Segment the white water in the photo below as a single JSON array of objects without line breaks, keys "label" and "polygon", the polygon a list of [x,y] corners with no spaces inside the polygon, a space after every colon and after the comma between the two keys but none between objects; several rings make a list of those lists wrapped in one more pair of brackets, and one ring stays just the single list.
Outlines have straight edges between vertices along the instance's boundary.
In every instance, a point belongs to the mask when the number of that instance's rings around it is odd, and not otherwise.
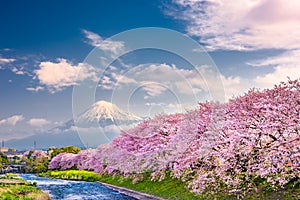
[{"label": "white water", "polygon": [[102,185],[98,183],[79,181],[72,181],[57,179],[51,179],[30,174],[21,174],[20,176],[26,180],[31,182],[36,181],[37,183],[37,187],[44,191],[49,193],[52,200],[133,200],[136,198],[131,197],[121,194]]}]

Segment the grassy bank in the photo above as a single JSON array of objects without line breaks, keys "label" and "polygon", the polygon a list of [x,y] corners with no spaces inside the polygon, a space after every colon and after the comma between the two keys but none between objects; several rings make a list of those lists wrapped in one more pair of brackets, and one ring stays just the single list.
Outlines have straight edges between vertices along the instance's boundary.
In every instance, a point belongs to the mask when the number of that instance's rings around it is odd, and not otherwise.
[{"label": "grassy bank", "polygon": [[173,179],[168,176],[160,182],[155,182],[151,181],[149,175],[145,174],[141,180],[133,184],[133,178],[127,178],[123,176],[119,176],[103,175],[88,171],[76,170],[67,170],[65,171],[48,171],[47,173],[43,173],[40,175],[55,178],[65,179],[72,180],[80,180],[89,181],[93,182],[98,181],[126,188],[145,193],[160,197],[167,199],[179,199],[188,200],[199,199],[199,197],[192,193],[186,188],[184,183],[178,180]]},{"label": "grassy bank", "polygon": [[[122,187],[145,193],[153,195],[167,199],[193,200],[194,199],[241,199],[235,194],[229,194],[225,192],[220,192],[213,194],[204,194],[200,196],[190,192],[185,186],[185,183],[182,182],[167,175],[162,181],[151,181],[149,174],[145,174],[141,177],[139,177],[140,181],[136,181],[131,178],[129,178],[122,176],[117,176],[97,174],[93,172],[89,171],[75,170],[68,170],[64,171],[49,171],[40,175],[55,178],[65,179],[72,180],[80,180],[93,182],[98,181]],[[253,189],[254,190],[242,198],[251,200],[258,199],[271,199],[269,200],[277,199],[292,200],[300,198],[300,189],[299,184],[294,185],[293,187],[289,186],[286,189],[278,191],[273,191],[269,186],[262,182],[263,183],[258,183],[257,188]]]},{"label": "grassy bank", "polygon": [[0,199],[3,200],[48,200],[50,199],[49,194],[43,192],[37,188],[35,187],[37,183],[31,183],[26,181],[14,174],[7,174],[6,176],[2,177],[0,177]]}]

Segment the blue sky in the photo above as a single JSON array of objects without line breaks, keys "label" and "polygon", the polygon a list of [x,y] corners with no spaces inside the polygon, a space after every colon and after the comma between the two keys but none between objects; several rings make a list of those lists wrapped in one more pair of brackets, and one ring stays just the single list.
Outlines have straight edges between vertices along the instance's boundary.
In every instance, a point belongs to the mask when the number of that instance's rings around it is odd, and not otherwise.
[{"label": "blue sky", "polygon": [[[213,79],[202,80],[196,74],[198,70],[205,74],[209,74],[209,68],[201,66],[196,70],[186,61],[173,54],[157,50],[146,49],[132,52],[121,56],[99,77],[98,71],[83,63],[95,47],[104,49],[103,40],[108,39],[109,52],[113,54],[123,48],[124,41],[109,40],[112,36],[131,29],[146,27],[160,27],[174,30],[190,37],[201,44],[214,61],[220,73],[218,75],[223,85],[225,99],[242,94],[251,87],[268,88],[290,77],[294,79],[300,76],[298,68],[300,53],[300,16],[298,12],[300,5],[297,0],[286,2],[282,0],[244,0],[240,1],[218,0],[189,0],[159,1],[135,0],[125,1],[117,0],[103,1],[32,1],[0,1],[0,20],[1,24],[0,39],[0,139],[8,140],[42,133],[67,121],[72,118],[72,97],[74,85],[80,85],[84,80],[100,78],[97,83],[96,99],[112,100],[112,94],[117,94],[113,100],[119,106],[141,116],[152,116],[161,112],[175,112],[195,107],[196,101],[210,100],[207,95],[209,91],[204,88],[204,82],[213,82]],[[179,73],[189,85],[189,90],[185,81],[179,81]],[[135,88],[135,92],[130,96],[125,95]],[[75,75],[83,70],[81,76]]]}]

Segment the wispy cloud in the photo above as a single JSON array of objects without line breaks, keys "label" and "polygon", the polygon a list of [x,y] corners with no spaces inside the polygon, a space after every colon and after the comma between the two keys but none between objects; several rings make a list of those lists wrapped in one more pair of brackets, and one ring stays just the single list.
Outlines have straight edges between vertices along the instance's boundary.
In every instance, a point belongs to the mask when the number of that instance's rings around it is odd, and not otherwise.
[{"label": "wispy cloud", "polygon": [[[97,81],[98,74],[97,73],[99,69],[94,68],[90,65],[83,63],[73,64],[65,59],[58,59],[57,62],[46,61],[39,64],[39,69],[35,70],[35,78],[37,78],[41,84],[47,87],[51,93],[56,93],[54,92],[60,91],[67,87],[76,85],[85,80],[89,79],[95,81]],[[27,90],[35,91],[42,90],[42,85],[41,87],[31,88],[27,88]]]},{"label": "wispy cloud", "polygon": [[274,84],[277,84],[288,79],[286,78],[288,77],[292,79],[296,79],[300,77],[300,59],[299,61],[300,54],[300,50],[292,50],[283,53],[277,56],[271,57],[261,60],[254,61],[248,64],[253,66],[262,67],[272,65],[270,66],[275,66],[273,72],[268,73],[264,75],[261,75],[255,78],[255,83],[263,87],[270,87]]},{"label": "wispy cloud", "polygon": [[0,64],[5,64],[10,63],[16,61],[16,59],[12,58],[4,58],[0,56]]},{"label": "wispy cloud", "polygon": [[109,53],[117,54],[124,51],[125,48],[124,43],[125,42],[119,41],[114,41],[110,39],[103,39],[100,35],[90,31],[83,29],[82,31],[84,34],[87,40],[87,43],[104,51],[111,52]]},{"label": "wispy cloud", "polygon": [[102,77],[99,81],[98,87],[100,87],[105,90],[112,90],[117,87],[124,85],[133,84],[137,82],[134,79],[121,74],[120,73],[122,72],[113,66],[108,67],[111,69],[109,72],[105,72],[102,76]]},{"label": "wispy cloud", "polygon": [[51,124],[51,121],[49,121],[43,118],[33,118],[29,120],[28,121],[27,123],[32,126],[37,127],[41,127],[48,124]]},{"label": "wispy cloud", "polygon": [[[213,91],[219,92],[221,97],[228,99],[234,95],[239,95],[252,86],[249,81],[237,76],[229,76],[227,77],[221,74],[217,74],[212,70],[210,66],[200,66],[194,69],[183,69],[175,65],[163,64],[141,64],[143,65],[132,66],[126,71],[118,72],[122,74],[118,74],[117,69],[110,73],[102,77],[99,83],[99,87],[106,90],[120,90],[127,89],[130,91],[139,91],[135,88],[139,88],[145,93],[144,99],[148,99],[155,97],[163,96],[163,94],[170,95],[178,95],[178,98],[192,97],[194,98],[198,95],[208,94]],[[217,75],[223,83],[215,84]]]},{"label": "wispy cloud", "polygon": [[37,87],[30,87],[26,88],[27,91],[34,92],[38,92],[44,90],[44,87],[40,86],[35,86]]},{"label": "wispy cloud", "polygon": [[254,51],[258,50],[279,49],[284,51],[284,53],[271,57],[260,60],[256,60],[246,63],[251,66],[258,67],[262,67],[266,66],[273,67],[273,71],[265,74],[262,74],[252,79],[242,78],[237,76],[227,77],[221,75],[227,98],[232,94],[237,95],[251,87],[268,88],[282,81],[286,81],[288,76],[293,79],[300,77],[300,72],[299,68],[300,64],[299,58],[300,54],[300,1],[296,0],[285,1],[283,0],[242,0],[238,1],[228,0],[174,0],[173,2],[176,6],[169,10],[166,10],[166,14],[170,15],[177,19],[186,21],[186,30],[188,34],[197,37],[202,44],[204,44],[206,49],[211,51],[220,50]]},{"label": "wispy cloud", "polygon": [[163,64],[147,64],[145,65],[141,65],[137,66],[135,70],[129,71],[126,75],[133,79],[138,83],[143,86],[143,89],[151,96],[156,96],[161,94],[167,90],[174,91],[175,93],[179,93],[189,95],[195,94],[204,90],[207,90],[206,82],[196,69],[186,69],[180,68],[175,65]]},{"label": "wispy cloud", "polygon": [[19,75],[24,75],[25,73],[25,71],[23,71],[23,68],[17,69],[19,68],[13,67],[11,71],[16,74]]},{"label": "wispy cloud", "polygon": [[291,51],[287,51],[276,56],[270,57],[264,59],[252,61],[247,63],[248,65],[256,67],[262,67],[271,65],[278,66],[276,65],[294,66],[300,66],[300,58],[299,60],[300,54],[300,50],[289,50]]},{"label": "wispy cloud", "polygon": [[19,122],[23,120],[24,120],[24,119],[23,115],[16,115],[0,120],[0,125],[10,125],[14,126]]},{"label": "wispy cloud", "polygon": [[144,81],[139,85],[141,85],[143,90],[147,93],[147,97],[146,95],[145,98],[153,97],[157,96],[161,94],[168,89],[168,87],[160,83],[149,81]]},{"label": "wispy cloud", "polygon": [[270,48],[285,49],[291,49],[300,48],[300,13],[299,15],[300,3],[298,0],[291,0],[287,1],[281,0],[243,0],[239,1],[225,0],[173,0],[179,7],[182,13],[168,12],[175,17],[185,20],[188,24],[186,29],[189,34],[194,36],[198,36],[200,41],[205,44],[207,48],[211,49],[242,50],[253,50]]}]

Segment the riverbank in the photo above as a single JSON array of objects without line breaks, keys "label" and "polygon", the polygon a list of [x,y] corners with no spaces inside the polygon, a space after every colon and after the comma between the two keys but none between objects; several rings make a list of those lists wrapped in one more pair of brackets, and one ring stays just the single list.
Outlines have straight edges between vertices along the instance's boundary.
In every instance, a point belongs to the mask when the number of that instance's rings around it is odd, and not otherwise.
[{"label": "riverbank", "polygon": [[[201,199],[200,197],[191,192],[186,188],[184,183],[178,180],[167,177],[164,180],[155,182],[151,181],[150,177],[144,174],[144,177],[140,177],[140,180],[133,183],[133,179],[129,177],[120,176],[103,175],[95,173],[90,171],[76,170],[67,170],[65,171],[49,171],[40,175],[48,177],[69,180],[78,180],[94,182],[99,182],[103,184],[110,184],[108,185],[112,189],[131,196],[138,195],[143,196],[143,199],[173,199],[192,200]],[[134,198],[141,199],[137,196]]]},{"label": "riverbank", "polygon": [[[201,199],[205,200],[210,199],[222,199],[226,200],[239,199],[247,199],[251,200],[260,199],[267,199],[271,200],[275,199],[282,200],[280,199],[289,200],[300,199],[300,184],[296,181],[292,184],[286,186],[286,187],[279,190],[273,190],[269,184],[262,180],[254,180],[256,185],[255,188],[249,188],[250,192],[241,197],[236,193],[229,193],[220,189],[220,192],[212,194],[206,193],[199,195],[190,192],[182,181],[174,179],[167,175],[162,181],[157,181],[151,180],[149,174],[142,174],[138,177],[133,178],[120,175],[116,176],[99,174],[90,171],[78,170],[67,170],[63,171],[49,171],[41,175],[60,179],[73,180],[77,180],[93,182],[99,182],[110,187],[112,189],[131,196],[130,192],[136,193],[142,195],[145,193],[153,196],[151,197],[158,199],[169,199],[192,200]],[[144,198],[135,198],[140,199],[146,199]]]},{"label": "riverbank", "polygon": [[50,200],[50,195],[44,192],[43,192],[37,188],[36,187],[36,183],[34,183],[28,182],[24,180],[17,175],[8,173],[4,176],[0,177],[0,199],[7,200],[15,200],[19,199],[30,200]]},{"label": "riverbank", "polygon": [[151,195],[144,193],[138,192],[134,190],[132,190],[122,187],[120,187],[106,183],[101,182],[97,181],[101,184],[109,188],[122,194],[124,194],[132,197],[137,199],[150,200],[164,200],[164,198],[162,198]]}]

